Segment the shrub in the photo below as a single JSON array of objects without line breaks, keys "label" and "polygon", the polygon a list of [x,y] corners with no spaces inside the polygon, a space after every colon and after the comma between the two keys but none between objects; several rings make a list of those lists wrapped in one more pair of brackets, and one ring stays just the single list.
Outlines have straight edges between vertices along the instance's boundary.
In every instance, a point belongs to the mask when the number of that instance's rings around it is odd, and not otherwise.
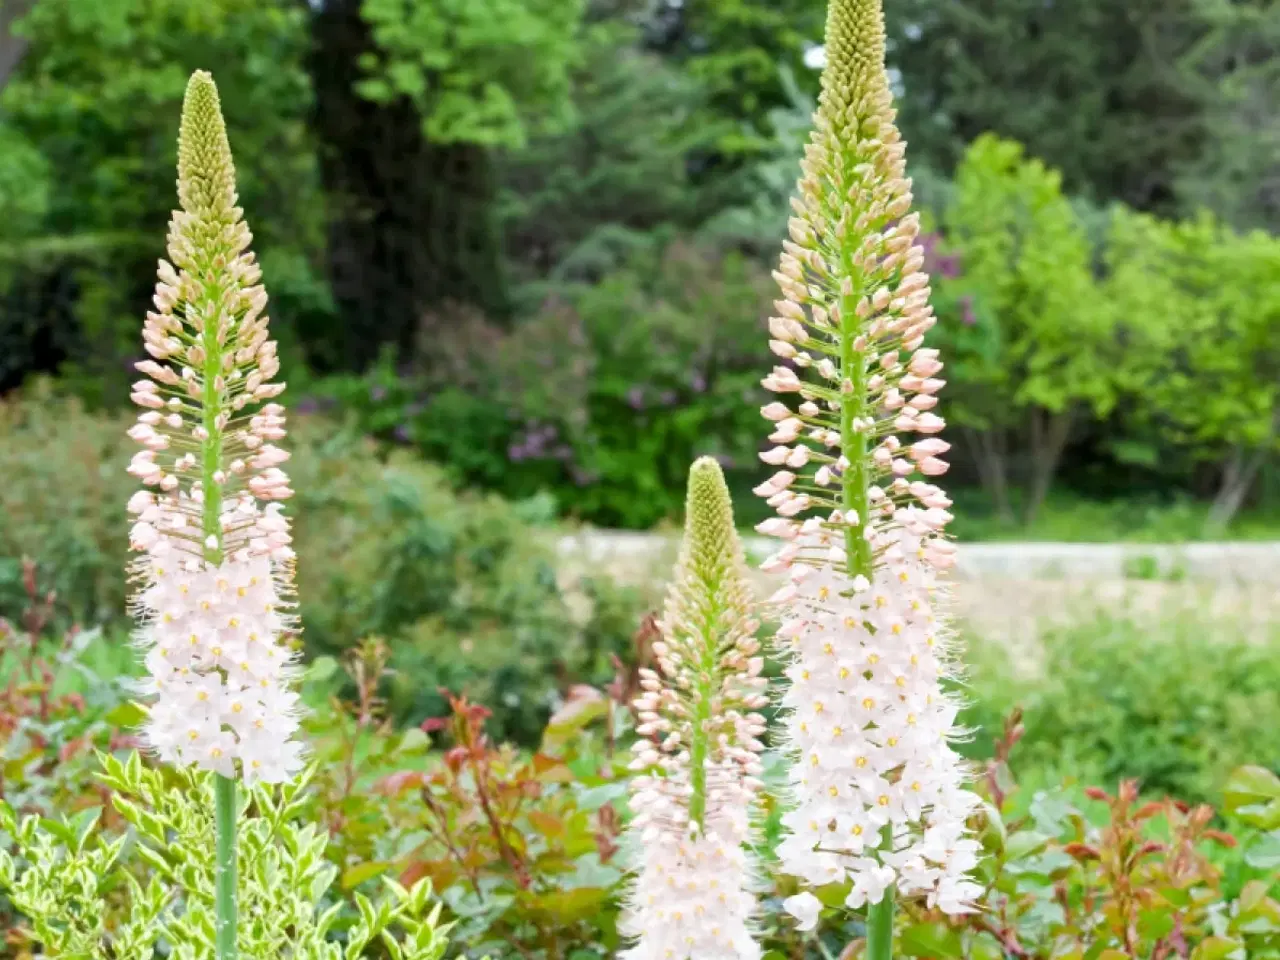
[{"label": "shrub", "polygon": [[400,371],[386,364],[365,377],[332,378],[313,385],[318,398],[355,412],[363,429],[412,445],[444,466],[459,485],[486,487],[518,499],[549,490],[562,513],[605,526],[643,528],[680,514],[682,482],[689,463],[699,455],[716,456],[737,492],[744,493],[754,480],[757,408],[764,398],[759,382],[763,320],[771,294],[768,274],[753,261],[677,241],[660,250],[642,249],[595,285],[567,285],[548,298],[540,311],[507,334],[486,326],[482,318],[458,311],[444,341],[435,317],[415,360]]},{"label": "shrub", "polygon": [[[444,472],[400,450],[383,459],[378,444],[326,419],[301,417],[291,438],[290,472],[300,493],[295,533],[304,642],[311,653],[339,653],[364,636],[378,633],[391,643],[399,679],[391,693],[392,711],[401,722],[439,713],[447,705],[438,687],[464,691],[493,704],[495,733],[532,742],[572,679],[603,681],[609,674],[608,653],[625,649],[642,600],[637,592],[620,590],[600,575],[580,585],[561,584],[552,544],[538,527],[551,516],[544,500],[511,505],[495,496],[455,495]],[[43,387],[0,404],[0,502],[7,520],[0,531],[0,615],[14,616],[22,609],[21,556],[31,555],[56,592],[64,619],[121,627],[124,622],[126,519],[123,508],[133,484],[125,474],[124,423],[114,417],[89,414],[74,401],[61,401]]]},{"label": "shrub", "polygon": [[1273,732],[1280,726],[1280,667],[1270,646],[1230,637],[1222,628],[1206,631],[1206,620],[1162,619],[1149,624],[1119,617],[1100,616],[1096,619],[1047,631],[1033,677],[1026,677],[1010,659],[1008,644],[975,642],[969,656],[971,705],[964,719],[980,733],[969,747],[974,756],[991,756],[991,731],[998,730],[1000,717],[1018,704],[1026,710],[1026,729],[1020,758],[1023,769],[1038,768],[1049,782],[1065,774],[1112,783],[1135,777],[1145,792],[1199,803],[1217,798],[1230,771],[1243,763],[1257,763],[1280,771],[1280,747]]}]

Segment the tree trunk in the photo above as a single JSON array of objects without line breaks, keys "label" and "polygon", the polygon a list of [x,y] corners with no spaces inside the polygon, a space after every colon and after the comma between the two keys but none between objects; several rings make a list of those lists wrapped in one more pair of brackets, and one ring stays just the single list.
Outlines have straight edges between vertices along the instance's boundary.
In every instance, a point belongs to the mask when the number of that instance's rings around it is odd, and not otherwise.
[{"label": "tree trunk", "polygon": [[980,431],[966,426],[962,431],[968,448],[976,466],[982,486],[991,498],[997,516],[1000,521],[1012,524],[1015,520],[1008,496],[1007,472],[1001,432],[997,430]]},{"label": "tree trunk", "polygon": [[1043,423],[1039,411],[1033,411],[1031,417],[1031,450],[1032,458],[1028,496],[1024,509],[1024,523],[1031,525],[1050,490],[1069,436],[1074,416],[1072,408],[1067,408],[1057,414],[1046,414],[1047,424]]},{"label": "tree trunk", "polygon": [[1221,482],[1203,529],[1204,536],[1211,539],[1222,536],[1241,508],[1258,475],[1267,453],[1266,447],[1255,452],[1253,456],[1247,456],[1243,448],[1237,447],[1232,452],[1224,466]]},{"label": "tree trunk", "polygon": [[20,63],[27,49],[27,38],[13,35],[12,26],[34,6],[35,0],[0,0],[0,91],[5,85]]},{"label": "tree trunk", "polygon": [[490,150],[474,143],[434,143],[424,136],[422,118],[407,98],[380,105],[364,99],[353,88],[362,75],[358,60],[375,48],[358,0],[327,0],[313,18],[314,52],[309,66],[316,92],[314,124],[320,142],[329,146],[321,155],[321,173],[331,205],[327,271],[343,322],[337,337],[325,330],[310,341],[332,345],[331,355],[309,357],[313,364],[326,369],[363,369],[376,360],[385,345],[405,354],[413,348],[423,316],[450,303],[474,306],[492,320],[503,320],[508,306],[503,275],[500,238],[494,218],[496,182]]}]

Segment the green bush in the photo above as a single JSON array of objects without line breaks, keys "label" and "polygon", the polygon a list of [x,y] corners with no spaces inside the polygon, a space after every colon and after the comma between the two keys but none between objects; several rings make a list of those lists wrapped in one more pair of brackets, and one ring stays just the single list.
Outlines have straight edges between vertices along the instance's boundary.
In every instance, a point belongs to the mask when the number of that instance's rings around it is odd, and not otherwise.
[{"label": "green bush", "polygon": [[445,466],[459,485],[486,487],[517,499],[549,490],[563,513],[604,526],[642,528],[679,515],[687,465],[700,454],[718,456],[745,508],[756,501],[745,493],[758,480],[756,454],[762,440],[757,409],[766,399],[758,381],[768,358],[764,320],[775,287],[763,267],[739,255],[723,255],[680,240],[661,250],[641,250],[595,285],[568,285],[548,298],[541,311],[505,333],[462,311],[447,318],[428,318],[439,334],[425,337],[413,364],[401,371],[386,364],[366,377],[337,377],[312,385],[317,398],[355,412],[363,429],[410,444]]},{"label": "green bush", "polygon": [[[613,674],[608,653],[626,651],[639,616],[642,597],[599,576],[578,584],[562,584],[550,532],[538,528],[553,512],[542,499],[512,505],[493,495],[473,496],[454,494],[443,471],[399,450],[384,459],[376,443],[321,417],[298,417],[290,438],[298,580],[304,644],[310,653],[343,651],[368,634],[384,636],[394,650],[391,704],[396,719],[406,723],[445,711],[442,685],[493,705],[496,733],[525,743],[536,737],[567,684],[577,681],[602,682]],[[15,617],[22,608],[21,556],[37,560],[42,581],[56,588],[63,620],[126,626],[127,498],[137,484],[123,471],[131,452],[124,419],[92,415],[42,388],[0,404],[0,503],[5,521],[0,530],[0,616]]]},{"label": "green bush", "polygon": [[1102,616],[1048,632],[1042,637],[1043,657],[1029,678],[1011,661],[1009,644],[975,642],[968,651],[970,704],[963,721],[978,732],[966,749],[975,757],[990,757],[992,735],[1000,729],[1000,718],[1017,705],[1025,708],[1025,734],[1019,748],[1020,768],[1046,783],[1068,774],[1080,780],[1113,784],[1122,778],[1137,778],[1145,794],[1168,794],[1187,801],[1216,801],[1228,775],[1236,767],[1249,762],[1280,771],[1280,665],[1272,646],[1232,637],[1208,618],[1180,619],[1171,617],[1148,623]]}]

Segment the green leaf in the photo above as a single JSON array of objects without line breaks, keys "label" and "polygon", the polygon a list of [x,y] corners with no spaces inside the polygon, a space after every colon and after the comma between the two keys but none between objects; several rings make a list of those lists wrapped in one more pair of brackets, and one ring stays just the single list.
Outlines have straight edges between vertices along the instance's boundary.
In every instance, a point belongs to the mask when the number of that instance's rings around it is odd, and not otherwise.
[{"label": "green leaf", "polygon": [[305,671],[304,682],[315,684],[323,683],[335,674],[339,668],[337,660],[331,656],[321,655],[312,660]]},{"label": "green leaf", "polygon": [[141,705],[131,700],[118,705],[105,715],[105,721],[111,726],[124,729],[131,729],[139,726],[147,718],[147,710]]},{"label": "green leaf", "polygon": [[1138,918],[1138,930],[1143,938],[1149,940],[1158,940],[1166,936],[1173,930],[1175,922],[1173,913],[1166,909],[1153,908],[1141,911]]},{"label": "green leaf", "polygon": [[1235,940],[1213,936],[1202,941],[1191,954],[1191,960],[1226,960],[1234,957],[1243,950],[1243,944]]},{"label": "green leaf", "polygon": [[917,924],[903,931],[900,938],[901,952],[908,956],[943,958],[963,958],[965,955],[960,935],[941,922]]},{"label": "green leaf", "polygon": [[1233,812],[1238,808],[1274,800],[1280,800],[1280,777],[1269,770],[1256,766],[1246,766],[1233,771],[1224,789],[1224,805],[1228,812]]},{"label": "green leaf", "polygon": [[1265,870],[1280,870],[1280,831],[1274,831],[1258,838],[1251,842],[1244,855],[1246,863],[1255,868]]},{"label": "green leaf", "polygon": [[349,890],[368,880],[381,875],[391,867],[390,863],[379,861],[369,861],[349,868],[342,873],[341,884],[344,889]]}]

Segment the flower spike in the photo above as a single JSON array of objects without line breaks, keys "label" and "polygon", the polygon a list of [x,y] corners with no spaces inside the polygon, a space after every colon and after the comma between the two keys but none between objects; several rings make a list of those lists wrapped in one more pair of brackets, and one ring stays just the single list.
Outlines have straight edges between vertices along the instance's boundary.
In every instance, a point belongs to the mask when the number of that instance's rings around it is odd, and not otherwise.
[{"label": "flower spike", "polygon": [[731,502],[720,467],[712,458],[701,458],[690,470],[685,537],[661,623],[663,639],[654,645],[658,669],[641,671],[642,693],[634,703],[639,721],[631,804],[635,815],[630,831],[636,875],[624,932],[637,940],[622,956],[634,960],[756,960],[762,952],[751,931],[757,904],[748,845],[755,793],[758,789],[765,684],[741,545],[735,530]]},{"label": "flower spike", "polygon": [[159,280],[142,336],[150,358],[136,365],[146,377],[133,385],[132,400],[144,410],[128,434],[142,446],[128,469],[144,486],[128,503],[132,515],[131,546],[142,555],[134,562],[138,638],[149,674],[144,691],[155,698],[144,728],[146,741],[163,760],[207,768],[229,777],[240,773],[247,782],[286,780],[300,768],[300,746],[296,740],[298,697],[289,687],[295,668],[279,637],[293,628],[291,535],[280,502],[293,494],[281,466],[290,455],[275,444],[285,437],[283,408],[272,401],[285,387],[272,381],[279,369],[275,343],[268,338],[265,294],[236,195],[235,173],[216,87],[208,73],[197,72],[188,85],[180,127],[178,192],[181,208],[172,215],[168,240],[169,261],[159,261]]},{"label": "flower spike", "polygon": [[[781,643],[790,650],[785,724],[793,753],[793,808],[783,820],[787,833],[778,851],[782,869],[813,887],[852,880],[847,906],[888,905],[870,924],[871,957],[888,956],[893,891],[920,894],[947,913],[968,911],[980,888],[968,878],[978,849],[964,827],[977,798],[965,788],[965,769],[951,745],[958,708],[940,683],[952,671],[951,633],[942,614],[943,571],[953,563],[954,547],[944,534],[951,502],[932,480],[946,472],[944,422],[935,412],[943,363],[923,339],[934,323],[905,158],[884,66],[885,41],[881,0],[831,0],[822,91],[793,206],[795,213],[775,277],[783,294],[770,321],[771,349],[782,361],[762,383],[780,398],[763,408],[771,445],[760,458],[780,470],[755,490],[778,513],[756,529],[783,542],[763,569],[789,575],[777,595]],[[786,903],[805,928],[816,925],[820,904],[810,892]]]}]

